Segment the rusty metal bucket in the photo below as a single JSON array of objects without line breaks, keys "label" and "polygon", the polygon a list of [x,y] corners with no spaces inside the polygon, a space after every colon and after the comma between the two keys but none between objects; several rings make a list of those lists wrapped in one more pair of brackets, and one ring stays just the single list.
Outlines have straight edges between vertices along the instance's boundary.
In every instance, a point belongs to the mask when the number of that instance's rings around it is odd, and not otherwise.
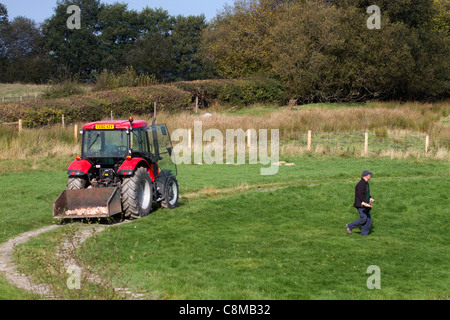
[{"label": "rusty metal bucket", "polygon": [[[63,191],[52,205],[53,217],[59,219],[99,218],[109,217],[122,212],[120,193],[119,188],[114,188],[109,188],[69,189]],[[88,213],[89,209],[96,209]]]}]

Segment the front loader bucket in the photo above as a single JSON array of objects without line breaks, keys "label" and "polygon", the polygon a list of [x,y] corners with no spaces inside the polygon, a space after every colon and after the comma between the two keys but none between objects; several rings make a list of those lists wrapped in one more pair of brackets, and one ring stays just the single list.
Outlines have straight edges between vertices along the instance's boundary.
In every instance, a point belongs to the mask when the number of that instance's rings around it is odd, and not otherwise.
[{"label": "front loader bucket", "polygon": [[118,213],[122,212],[120,193],[119,188],[110,187],[108,188],[73,189],[64,190],[53,204],[53,217],[60,219],[94,218],[100,218],[109,217]]}]

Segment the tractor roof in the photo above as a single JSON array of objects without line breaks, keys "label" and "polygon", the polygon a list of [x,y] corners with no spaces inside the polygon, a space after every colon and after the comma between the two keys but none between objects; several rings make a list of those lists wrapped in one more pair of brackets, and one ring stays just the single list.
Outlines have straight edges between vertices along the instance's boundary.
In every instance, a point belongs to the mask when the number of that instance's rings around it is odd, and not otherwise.
[{"label": "tractor roof", "polygon": [[[126,129],[130,128],[130,122],[127,120],[115,120],[113,121],[100,121],[88,123],[83,125],[83,129],[97,129],[99,128],[95,126],[97,125],[114,125],[114,129]],[[136,120],[132,122],[133,129],[134,128],[145,127],[147,126],[147,122],[142,120]]]}]

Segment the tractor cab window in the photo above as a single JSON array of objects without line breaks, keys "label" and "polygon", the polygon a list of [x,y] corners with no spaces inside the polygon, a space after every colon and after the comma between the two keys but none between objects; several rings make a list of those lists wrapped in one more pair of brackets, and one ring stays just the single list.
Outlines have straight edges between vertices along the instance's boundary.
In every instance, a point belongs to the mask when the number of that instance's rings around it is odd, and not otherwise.
[{"label": "tractor cab window", "polygon": [[136,128],[138,129],[133,129],[131,133],[131,147],[132,151],[145,153],[152,152],[149,148],[148,140],[146,131],[142,128]]},{"label": "tractor cab window", "polygon": [[153,125],[144,129],[149,132],[150,148],[155,151],[155,154],[164,155],[168,154],[170,158],[172,151],[172,145],[168,130],[165,124],[160,125]]},{"label": "tractor cab window", "polygon": [[150,143],[150,149],[155,151],[154,154],[160,157],[158,164],[160,170],[166,170],[171,172],[171,174],[175,175],[177,174],[176,167],[172,150],[173,149],[171,140],[168,129],[165,124],[159,125],[153,125],[144,129],[148,132],[148,136]]},{"label": "tractor cab window", "polygon": [[83,134],[83,149],[82,151],[85,157],[92,158],[98,157],[103,158],[124,157],[127,153],[127,135],[125,130],[85,130]]}]

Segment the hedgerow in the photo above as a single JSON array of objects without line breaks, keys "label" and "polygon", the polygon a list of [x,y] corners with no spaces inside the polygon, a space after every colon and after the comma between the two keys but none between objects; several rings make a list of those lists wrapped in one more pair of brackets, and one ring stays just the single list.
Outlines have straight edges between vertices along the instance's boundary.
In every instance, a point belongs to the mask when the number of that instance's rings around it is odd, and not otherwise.
[{"label": "hedgerow", "polygon": [[220,79],[208,80],[186,81],[177,82],[172,85],[189,92],[193,97],[197,97],[201,106],[207,107],[215,102],[243,106],[259,102],[284,104],[287,100],[287,97],[283,85],[277,80],[266,78],[248,78],[244,79]]},{"label": "hedgerow", "polygon": [[61,122],[62,114],[67,123],[78,121],[82,122],[97,121],[109,117],[112,111],[115,118],[123,117],[128,118],[129,115],[148,115],[153,113],[155,101],[158,109],[171,112],[189,107],[192,97],[189,93],[173,86],[160,85],[145,87],[119,88],[115,90],[95,92],[63,98],[53,99],[41,99],[37,103],[31,102],[20,104],[0,104],[0,122],[12,122],[22,118],[24,126],[30,126],[43,125]]},{"label": "hedgerow", "polygon": [[214,103],[219,103],[243,106],[258,102],[283,104],[287,100],[283,86],[277,81],[273,79],[257,78],[248,79],[187,81],[178,82],[168,85],[155,85],[143,87],[125,87],[102,91],[94,91],[80,95],[74,95],[69,97],[46,99],[18,104],[0,104],[0,122],[12,122],[22,118],[24,126],[31,126],[61,123],[62,114],[66,123],[75,122],[84,122],[97,121],[105,118],[109,118],[112,112],[114,118],[127,118],[131,115],[148,115],[153,114],[155,102],[158,110],[166,111],[171,113],[192,107],[197,96],[200,106],[206,107]]}]

